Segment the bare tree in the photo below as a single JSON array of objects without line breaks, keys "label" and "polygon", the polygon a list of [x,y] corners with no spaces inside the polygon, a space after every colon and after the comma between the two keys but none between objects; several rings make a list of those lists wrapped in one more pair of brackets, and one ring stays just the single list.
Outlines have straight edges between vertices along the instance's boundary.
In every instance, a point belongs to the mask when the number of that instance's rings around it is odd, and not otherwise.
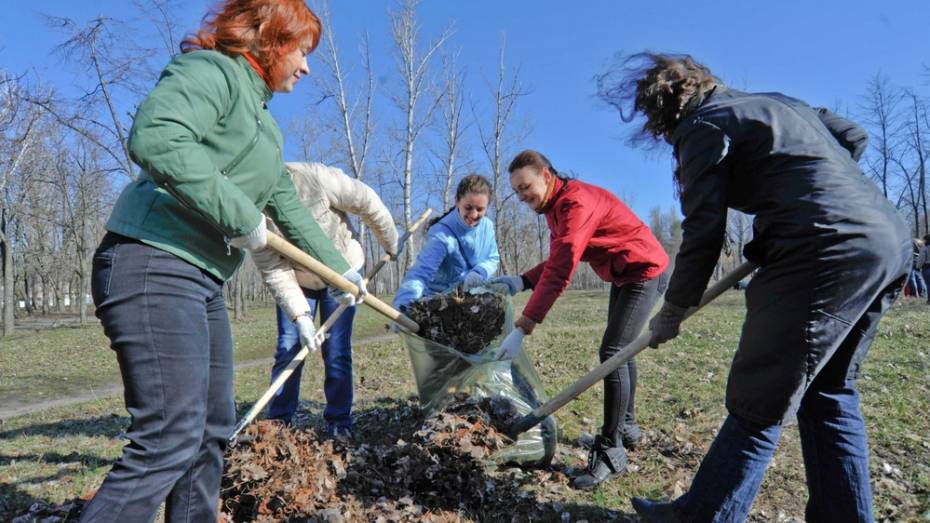
[{"label": "bare tree", "polygon": [[930,232],[930,223],[928,223],[928,215],[926,173],[927,140],[926,136],[928,129],[921,124],[927,120],[927,111],[925,106],[913,90],[906,90],[905,95],[906,99],[910,102],[909,115],[904,125],[903,132],[914,166],[914,175],[916,179],[916,196],[919,201],[914,203],[922,214],[922,221],[920,216],[915,217],[915,223],[922,223],[924,232]]},{"label": "bare tree", "polygon": [[441,115],[443,143],[444,149],[440,159],[442,167],[441,200],[443,209],[449,208],[452,203],[452,184],[456,177],[463,134],[467,128],[462,119],[465,97],[465,73],[457,65],[457,53],[443,55],[443,73],[444,77],[443,98]]},{"label": "bare tree", "polygon": [[[403,84],[402,92],[398,95],[393,96],[393,100],[404,115],[402,147],[403,161],[401,187],[403,195],[403,227],[408,230],[412,223],[414,180],[413,175],[415,146],[422,131],[429,123],[435,110],[439,103],[440,97],[430,95],[430,65],[433,57],[453,34],[451,28],[446,28],[439,36],[428,42],[422,52],[418,49],[421,25],[417,22],[415,10],[419,0],[405,0],[395,11],[389,13],[396,56],[396,61]],[[411,268],[416,253],[412,243],[406,251],[404,267]],[[425,109],[420,106],[421,100],[424,96],[428,97]]]},{"label": "bare tree", "polygon": [[180,37],[182,32],[177,21],[176,13],[184,9],[184,5],[178,0],[132,0],[132,4],[138,12],[142,14],[142,23],[153,27],[164,48],[166,55],[173,58],[180,50]]},{"label": "bare tree", "polygon": [[871,137],[870,142],[874,153],[870,155],[866,163],[867,172],[880,186],[885,197],[889,198],[891,186],[891,168],[898,149],[898,139],[897,132],[900,117],[899,106],[902,97],[898,90],[891,86],[887,78],[880,74],[876,74],[869,82],[868,91],[860,108],[863,119],[869,125]]},{"label": "bare tree", "polygon": [[[508,229],[501,213],[503,199],[502,195],[506,192],[503,187],[503,156],[506,145],[508,125],[511,121],[517,101],[528,93],[522,86],[519,79],[519,69],[514,70],[509,77],[505,61],[505,44],[502,40],[499,52],[498,71],[496,87],[492,90],[494,109],[493,124],[486,128],[480,124],[480,118],[477,126],[483,150],[488,161],[492,179],[493,193],[491,205],[494,214],[495,232],[499,241],[505,241]],[[502,257],[501,264],[501,270],[505,273],[510,272],[507,257]]]},{"label": "bare tree", "polygon": [[[50,99],[35,99],[34,102],[53,114],[60,123],[79,133],[103,149],[131,180],[135,178],[135,170],[129,153],[127,139],[129,123],[127,117],[121,117],[113,91],[121,89],[140,98],[145,92],[151,73],[142,66],[155,54],[151,49],[142,49],[126,44],[125,36],[129,34],[120,21],[100,16],[82,27],[69,18],[46,16],[47,25],[66,33],[67,39],[55,49],[69,63],[79,62],[87,65],[92,74],[94,85],[79,98],[79,109],[71,114],[58,111]],[[105,119],[96,116],[98,106],[106,114]]]},{"label": "bare tree", "polygon": [[73,271],[77,280],[71,293],[78,304],[81,325],[87,321],[87,303],[85,297],[90,288],[91,266],[93,251],[102,232],[104,222],[111,206],[110,189],[107,170],[102,167],[98,157],[100,150],[86,140],[78,139],[76,143],[65,149],[71,153],[49,158],[50,163],[55,162],[48,181],[61,196],[61,205],[58,225],[63,235],[70,243],[68,250],[74,254]]},{"label": "bare tree", "polygon": [[[331,28],[324,33],[324,51],[321,55],[320,60],[324,67],[324,73],[316,76],[317,85],[322,93],[322,100],[332,100],[336,113],[335,134],[339,137],[337,149],[340,163],[346,166],[349,174],[359,180],[363,180],[374,128],[373,109],[375,86],[370,46],[367,35],[362,37],[360,49],[364,74],[360,89],[354,94],[349,93],[349,87],[351,71],[344,70],[336,42],[336,37],[332,27],[328,2],[324,0],[321,4],[319,11],[324,25]],[[368,232],[364,222],[358,221],[358,231],[368,266],[378,255],[378,248]]]},{"label": "bare tree", "polygon": [[15,306],[14,289],[15,285],[14,242],[11,226],[17,218],[20,198],[14,182],[20,171],[24,161],[37,139],[40,114],[26,105],[21,87],[17,79],[4,75],[0,79],[0,139],[2,143],[0,149],[0,206],[0,250],[2,250],[2,271],[3,275],[2,316],[3,323],[2,334],[6,336],[12,333],[14,326],[14,314]]},{"label": "bare tree", "polygon": [[320,11],[321,19],[328,30],[324,32],[324,51],[320,56],[320,61],[324,66],[326,72],[315,76],[318,87],[323,94],[323,98],[332,100],[337,111],[339,123],[339,134],[343,143],[343,156],[342,161],[347,167],[351,175],[357,179],[362,180],[373,130],[373,116],[374,81],[369,44],[367,35],[363,37],[360,50],[365,73],[364,87],[361,93],[353,99],[348,93],[347,78],[350,73],[343,70],[334,32],[331,28],[329,6],[327,1],[322,1]]}]

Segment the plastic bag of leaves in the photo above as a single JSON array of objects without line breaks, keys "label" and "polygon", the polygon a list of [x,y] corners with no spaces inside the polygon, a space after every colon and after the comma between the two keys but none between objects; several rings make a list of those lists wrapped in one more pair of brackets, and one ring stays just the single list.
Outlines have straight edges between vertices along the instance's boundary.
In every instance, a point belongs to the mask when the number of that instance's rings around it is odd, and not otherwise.
[{"label": "plastic bag of leaves", "polygon": [[[469,291],[468,295],[482,297],[475,299],[461,299],[462,293],[457,290],[428,299],[428,304],[413,302],[408,313],[417,315],[416,310],[429,310],[431,315],[441,319],[434,321],[421,315],[417,321],[442,326],[442,333],[450,340],[481,339],[481,347],[476,349],[473,342],[459,344],[465,350],[406,332],[402,334],[410,356],[421,404],[430,410],[440,410],[453,401],[456,393],[464,393],[476,399],[500,397],[506,398],[519,417],[527,414],[547,400],[541,381],[525,350],[514,360],[497,361],[495,354],[501,341],[513,328],[513,314],[510,295],[498,289],[480,287]],[[549,416],[535,428],[520,435],[516,442],[490,456],[491,461],[526,466],[547,466],[555,454],[557,439],[557,428],[554,418]],[[421,327],[423,333],[434,338],[435,334]],[[483,311],[480,306],[497,309]],[[462,332],[452,332],[450,327],[457,328]]]}]

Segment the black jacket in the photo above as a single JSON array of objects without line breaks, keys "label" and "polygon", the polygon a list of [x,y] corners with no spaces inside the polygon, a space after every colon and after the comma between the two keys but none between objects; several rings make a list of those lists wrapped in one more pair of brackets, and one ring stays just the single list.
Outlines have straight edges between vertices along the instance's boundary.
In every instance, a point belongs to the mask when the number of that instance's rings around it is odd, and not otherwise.
[{"label": "black jacket", "polygon": [[670,138],[680,170],[683,240],[665,299],[680,306],[697,305],[716,264],[725,235],[728,207],[754,215],[754,238],[743,251],[748,259],[761,266],[778,261],[793,261],[799,265],[852,262],[861,252],[897,252],[909,231],[895,209],[862,173],[855,160],[865,150],[867,135],[859,126],[826,110],[815,110],[798,100],[776,93],[749,94],[719,86],[677,127]]}]

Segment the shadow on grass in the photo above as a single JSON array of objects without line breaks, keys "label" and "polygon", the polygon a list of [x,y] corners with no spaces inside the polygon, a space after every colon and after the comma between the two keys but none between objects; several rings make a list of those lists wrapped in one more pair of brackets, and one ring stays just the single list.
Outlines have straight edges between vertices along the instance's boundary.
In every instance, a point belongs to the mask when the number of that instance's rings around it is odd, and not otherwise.
[{"label": "shadow on grass", "polygon": [[39,424],[0,432],[0,440],[32,436],[62,437],[75,436],[91,436],[118,437],[129,425],[129,417],[113,414],[83,419],[66,419],[56,422]]},{"label": "shadow on grass", "polygon": [[28,493],[16,487],[15,484],[4,483],[0,483],[0,521],[12,521],[13,518],[29,509],[29,507],[40,500]]}]

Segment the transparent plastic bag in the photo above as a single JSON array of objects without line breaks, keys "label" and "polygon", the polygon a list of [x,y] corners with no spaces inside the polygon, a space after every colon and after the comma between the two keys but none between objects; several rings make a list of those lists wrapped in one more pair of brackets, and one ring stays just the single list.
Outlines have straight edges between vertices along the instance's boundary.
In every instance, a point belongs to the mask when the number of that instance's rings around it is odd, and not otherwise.
[{"label": "transparent plastic bag", "polygon": [[[475,354],[464,354],[450,347],[404,332],[403,337],[409,353],[418,389],[421,404],[431,410],[440,410],[453,399],[453,395],[460,392],[465,393],[474,398],[501,396],[510,400],[520,415],[526,415],[547,400],[542,384],[528,356],[522,350],[516,359],[497,361],[496,354],[500,343],[513,328],[513,312],[509,294],[502,293],[505,316],[503,332],[487,347]],[[514,444],[493,454],[490,459],[500,464],[509,463],[525,466],[547,466],[555,453],[557,441],[557,427],[553,416],[548,416],[544,421],[529,431],[522,433]],[[479,291],[489,290],[482,287]]]}]

